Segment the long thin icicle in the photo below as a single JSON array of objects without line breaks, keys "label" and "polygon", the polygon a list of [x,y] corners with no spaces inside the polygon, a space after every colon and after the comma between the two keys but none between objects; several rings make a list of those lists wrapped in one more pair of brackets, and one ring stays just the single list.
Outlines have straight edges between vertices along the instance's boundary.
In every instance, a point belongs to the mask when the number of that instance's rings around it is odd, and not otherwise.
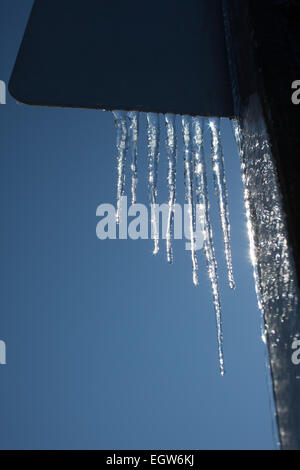
[{"label": "long thin icicle", "polygon": [[136,192],[138,180],[137,164],[138,148],[139,121],[139,112],[128,112],[127,117],[128,115],[129,124],[131,151],[132,155],[131,166],[132,179],[131,186],[131,202],[133,206],[136,202]]},{"label": "long thin icicle", "polygon": [[224,366],[223,343],[222,322],[220,298],[218,280],[217,264],[213,240],[213,235],[209,212],[210,208],[209,202],[207,182],[205,158],[204,154],[203,137],[204,119],[196,117],[192,119],[193,129],[193,141],[194,163],[195,173],[196,195],[196,202],[202,207],[204,235],[204,249],[208,273],[212,288],[214,308],[216,317],[219,361],[220,372],[223,377],[225,371]]},{"label": "long thin icicle", "polygon": [[151,218],[152,230],[154,242],[154,247],[153,254],[157,254],[159,251],[159,232],[158,227],[157,212],[155,208],[157,205],[158,189],[157,185],[158,179],[158,167],[160,151],[160,137],[159,114],[151,113],[147,113],[147,120],[148,126],[147,130],[148,142],[148,180],[149,202],[153,209],[151,212]]},{"label": "long thin icicle", "polygon": [[219,209],[223,234],[228,275],[229,284],[230,288],[234,289],[235,285],[232,266],[232,259],[230,241],[230,225],[228,201],[228,196],[225,172],[223,151],[221,142],[220,129],[220,118],[210,119],[209,125],[211,132],[211,137],[212,141],[211,146],[211,158],[215,184],[215,188],[218,200]]},{"label": "long thin icicle", "polygon": [[167,178],[169,195],[168,206],[168,216],[166,238],[166,248],[167,260],[170,264],[173,263],[173,258],[172,239],[174,223],[174,208],[176,201],[176,175],[177,153],[177,141],[175,125],[176,119],[176,115],[172,114],[165,114],[166,136],[166,149],[168,161],[168,174]]},{"label": "long thin icicle", "polygon": [[124,195],[125,189],[125,171],[126,156],[128,148],[128,129],[126,112],[120,111],[113,111],[113,113],[116,129],[117,127],[117,139],[116,143],[117,151],[117,172],[118,176],[117,183],[117,205],[116,220],[118,224],[120,221],[121,199]]},{"label": "long thin icicle", "polygon": [[195,227],[195,210],[193,194],[193,169],[192,148],[191,125],[191,118],[188,116],[182,116],[182,127],[184,146],[184,172],[185,188],[186,200],[188,205],[189,227],[191,247],[191,254],[193,270],[193,279],[194,285],[198,285],[197,266],[197,259],[196,254],[194,229]]}]

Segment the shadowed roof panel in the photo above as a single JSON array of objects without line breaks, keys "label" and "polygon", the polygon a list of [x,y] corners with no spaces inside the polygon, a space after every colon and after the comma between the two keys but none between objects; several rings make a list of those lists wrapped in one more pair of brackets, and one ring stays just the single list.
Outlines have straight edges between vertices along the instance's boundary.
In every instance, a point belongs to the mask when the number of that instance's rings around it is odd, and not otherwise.
[{"label": "shadowed roof panel", "polygon": [[199,115],[233,116],[232,96],[226,55],[223,20],[220,0],[151,0],[151,2],[115,0],[37,0],[34,5],[9,85],[10,92],[18,101],[38,105],[134,110]]}]

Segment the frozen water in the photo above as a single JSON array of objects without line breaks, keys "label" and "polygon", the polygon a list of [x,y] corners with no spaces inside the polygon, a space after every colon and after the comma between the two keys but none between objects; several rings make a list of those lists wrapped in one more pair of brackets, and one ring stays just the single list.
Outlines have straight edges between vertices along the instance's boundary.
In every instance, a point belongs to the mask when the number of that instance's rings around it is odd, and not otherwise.
[{"label": "frozen water", "polygon": [[176,175],[177,153],[177,139],[175,125],[176,120],[176,116],[172,114],[165,114],[166,136],[166,150],[168,161],[168,177],[167,177],[169,197],[168,204],[168,217],[166,239],[166,244],[167,260],[170,264],[173,263],[173,258],[172,239],[174,220],[174,206],[176,202]]},{"label": "frozen water", "polygon": [[[159,115],[155,113],[148,113],[147,116],[148,130],[147,128],[148,142],[148,182],[149,202],[154,208],[157,204],[158,192],[158,188],[157,184],[158,180],[158,167],[160,152],[160,132]],[[154,242],[154,247],[153,254],[157,254],[159,251],[159,236],[157,214],[154,209],[151,213],[151,218],[152,230]]]},{"label": "frozen water", "polygon": [[113,113],[116,129],[117,127],[117,140],[116,144],[117,150],[117,207],[116,218],[118,224],[120,221],[121,199],[125,192],[125,168],[126,156],[128,148],[128,128],[127,117],[126,112],[120,111],[113,111]]},{"label": "frozen water", "polygon": [[182,127],[184,146],[184,170],[185,192],[186,201],[188,205],[189,225],[189,230],[191,242],[191,252],[193,275],[193,279],[194,285],[198,285],[197,264],[196,250],[194,233],[195,231],[195,209],[193,192],[194,166],[192,148],[192,133],[191,118],[188,116],[182,116]]},{"label": "frozen water", "polygon": [[138,145],[139,123],[139,112],[128,112],[129,127],[130,141],[132,157],[131,164],[132,179],[131,186],[131,202],[133,206],[136,202],[136,192],[138,180],[137,162],[138,152]]},{"label": "frozen water", "polygon": [[[198,266],[196,252],[195,228],[198,221],[203,228],[204,252],[208,274],[212,289],[213,303],[216,318],[219,362],[221,376],[225,373],[224,365],[222,319],[217,263],[213,239],[213,232],[210,220],[210,210],[204,149],[204,124],[209,124],[211,139],[211,159],[225,248],[225,253],[230,287],[234,288],[230,241],[230,229],[228,199],[219,119],[206,119],[198,117],[181,116],[181,123],[183,143],[183,155],[185,196],[187,205],[188,225],[191,251],[193,283],[198,286]],[[132,204],[136,204],[136,193],[138,178],[138,170],[137,166],[138,156],[139,116],[138,112],[129,112],[115,111],[114,116],[117,132],[117,167],[118,173],[117,196],[117,221],[120,217],[120,201],[125,191],[125,167],[127,154],[130,148],[131,154],[131,196]],[[148,179],[148,197],[149,203],[154,210],[151,210],[151,229],[154,242],[153,254],[157,254],[159,250],[159,227],[158,212],[154,209],[158,207],[158,168],[160,156],[160,122],[159,115],[155,113],[147,113]],[[166,133],[165,142],[168,170],[167,178],[168,198],[168,214],[166,232],[166,255],[168,263],[173,263],[174,213],[176,202],[177,167],[178,149],[178,140],[176,132],[176,116],[171,114],[164,115]],[[199,216],[201,220],[195,219]]]},{"label": "frozen water", "polygon": [[213,297],[213,301],[216,318],[218,343],[219,362],[221,375],[225,374],[224,366],[223,343],[221,307],[218,280],[217,263],[213,240],[213,235],[209,212],[210,208],[209,202],[207,182],[206,167],[204,152],[204,142],[203,138],[204,124],[204,119],[196,117],[192,119],[193,131],[193,140],[194,160],[195,176],[196,198],[197,204],[201,205],[204,219],[203,223],[204,231],[204,249],[208,273],[211,284]]},{"label": "frozen water", "polygon": [[214,176],[215,184],[215,188],[218,199],[219,210],[224,241],[225,252],[227,267],[229,284],[230,288],[235,289],[235,284],[233,276],[232,261],[230,238],[230,225],[228,201],[228,195],[225,172],[223,151],[221,142],[220,125],[220,118],[210,119],[209,125],[211,132],[211,160]]}]

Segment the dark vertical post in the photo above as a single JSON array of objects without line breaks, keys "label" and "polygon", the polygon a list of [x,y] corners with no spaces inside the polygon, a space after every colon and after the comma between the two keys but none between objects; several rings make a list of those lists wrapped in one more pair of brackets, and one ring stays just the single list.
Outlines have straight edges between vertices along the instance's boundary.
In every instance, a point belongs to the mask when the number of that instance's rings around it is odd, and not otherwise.
[{"label": "dark vertical post", "polygon": [[[299,159],[300,131],[300,107],[292,103],[292,83],[300,78],[300,3],[293,0],[223,0],[223,6],[227,45],[235,107],[235,113],[239,119],[242,130],[242,146],[245,182],[248,190],[249,211],[253,226],[253,233],[257,256],[257,282],[263,302],[266,333],[280,441],[282,449],[300,449],[300,366],[292,362],[293,345],[300,337],[300,313],[296,306],[284,318],[280,309],[285,300],[280,292],[272,298],[268,298],[268,289],[271,282],[270,272],[275,273],[277,268],[277,277],[281,276],[275,259],[266,260],[267,240],[272,239],[273,245],[279,242],[279,233],[286,230],[290,248],[289,252],[290,272],[290,293],[297,291],[299,284],[294,286],[300,278],[300,185],[299,181],[300,169]],[[281,226],[273,226],[274,233],[267,233],[268,229],[266,220],[275,185],[281,198],[282,218],[280,222]],[[275,169],[274,176],[274,187],[263,185],[263,175],[261,175],[261,186],[255,181],[256,165],[263,164],[267,152],[271,153],[271,162]],[[292,306],[295,295],[291,295],[289,300]],[[285,282],[279,278],[279,282]]]}]

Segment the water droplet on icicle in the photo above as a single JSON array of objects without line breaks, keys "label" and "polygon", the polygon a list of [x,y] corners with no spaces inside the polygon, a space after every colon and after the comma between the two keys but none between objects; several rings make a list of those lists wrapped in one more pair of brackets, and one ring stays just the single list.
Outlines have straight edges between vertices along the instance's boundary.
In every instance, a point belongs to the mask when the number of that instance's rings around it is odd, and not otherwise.
[{"label": "water droplet on icicle", "polygon": [[233,274],[231,249],[230,240],[230,223],[228,201],[228,196],[225,172],[223,151],[221,142],[220,127],[220,118],[216,118],[214,119],[210,119],[209,124],[211,135],[211,159],[215,184],[215,188],[218,199],[219,210],[225,248],[225,253],[228,275],[229,285],[231,289],[235,289],[235,284]]},{"label": "water droplet on icicle", "polygon": [[147,113],[147,119],[148,155],[148,184],[149,202],[152,207],[151,214],[151,218],[152,236],[154,240],[154,244],[153,255],[157,254],[159,251],[159,235],[157,213],[155,209],[157,206],[158,189],[157,185],[158,181],[158,167],[160,151],[160,134],[159,115],[154,113]]},{"label": "water droplet on icicle", "polygon": [[172,240],[174,224],[174,208],[176,201],[176,175],[177,153],[177,139],[175,125],[176,119],[176,115],[170,114],[165,114],[166,136],[166,150],[168,161],[168,171],[167,182],[169,195],[168,204],[168,215],[166,237],[166,248],[167,260],[171,265],[173,262],[173,257]]},{"label": "water droplet on icicle", "polygon": [[197,262],[195,240],[195,210],[193,194],[193,170],[194,168],[192,156],[192,143],[191,118],[188,116],[182,116],[182,127],[184,147],[184,173],[185,191],[185,195],[188,207],[189,227],[190,241],[191,249],[191,253],[193,272],[193,279],[194,285],[198,285],[197,266]]},{"label": "water droplet on icicle", "polygon": [[138,180],[137,164],[138,148],[139,121],[139,112],[128,112],[127,116],[129,121],[129,126],[130,140],[132,157],[131,164],[131,174],[132,178],[131,185],[131,202],[133,206],[136,202],[136,192]]},{"label": "water droplet on icicle", "polygon": [[213,235],[209,212],[210,210],[206,171],[206,166],[204,152],[203,138],[204,118],[192,118],[193,130],[193,148],[194,156],[195,182],[196,202],[202,209],[204,236],[204,249],[208,273],[212,288],[214,309],[215,310],[217,329],[218,349],[220,372],[223,377],[225,371],[224,366],[223,343],[222,323],[220,297],[219,291],[217,265],[213,240]]},{"label": "water droplet on icicle", "polygon": [[128,133],[127,116],[125,112],[121,111],[113,111],[113,113],[116,129],[117,127],[117,139],[116,143],[117,151],[117,205],[116,220],[118,224],[120,221],[121,199],[124,195],[125,191],[125,170],[126,156],[128,148]]}]

